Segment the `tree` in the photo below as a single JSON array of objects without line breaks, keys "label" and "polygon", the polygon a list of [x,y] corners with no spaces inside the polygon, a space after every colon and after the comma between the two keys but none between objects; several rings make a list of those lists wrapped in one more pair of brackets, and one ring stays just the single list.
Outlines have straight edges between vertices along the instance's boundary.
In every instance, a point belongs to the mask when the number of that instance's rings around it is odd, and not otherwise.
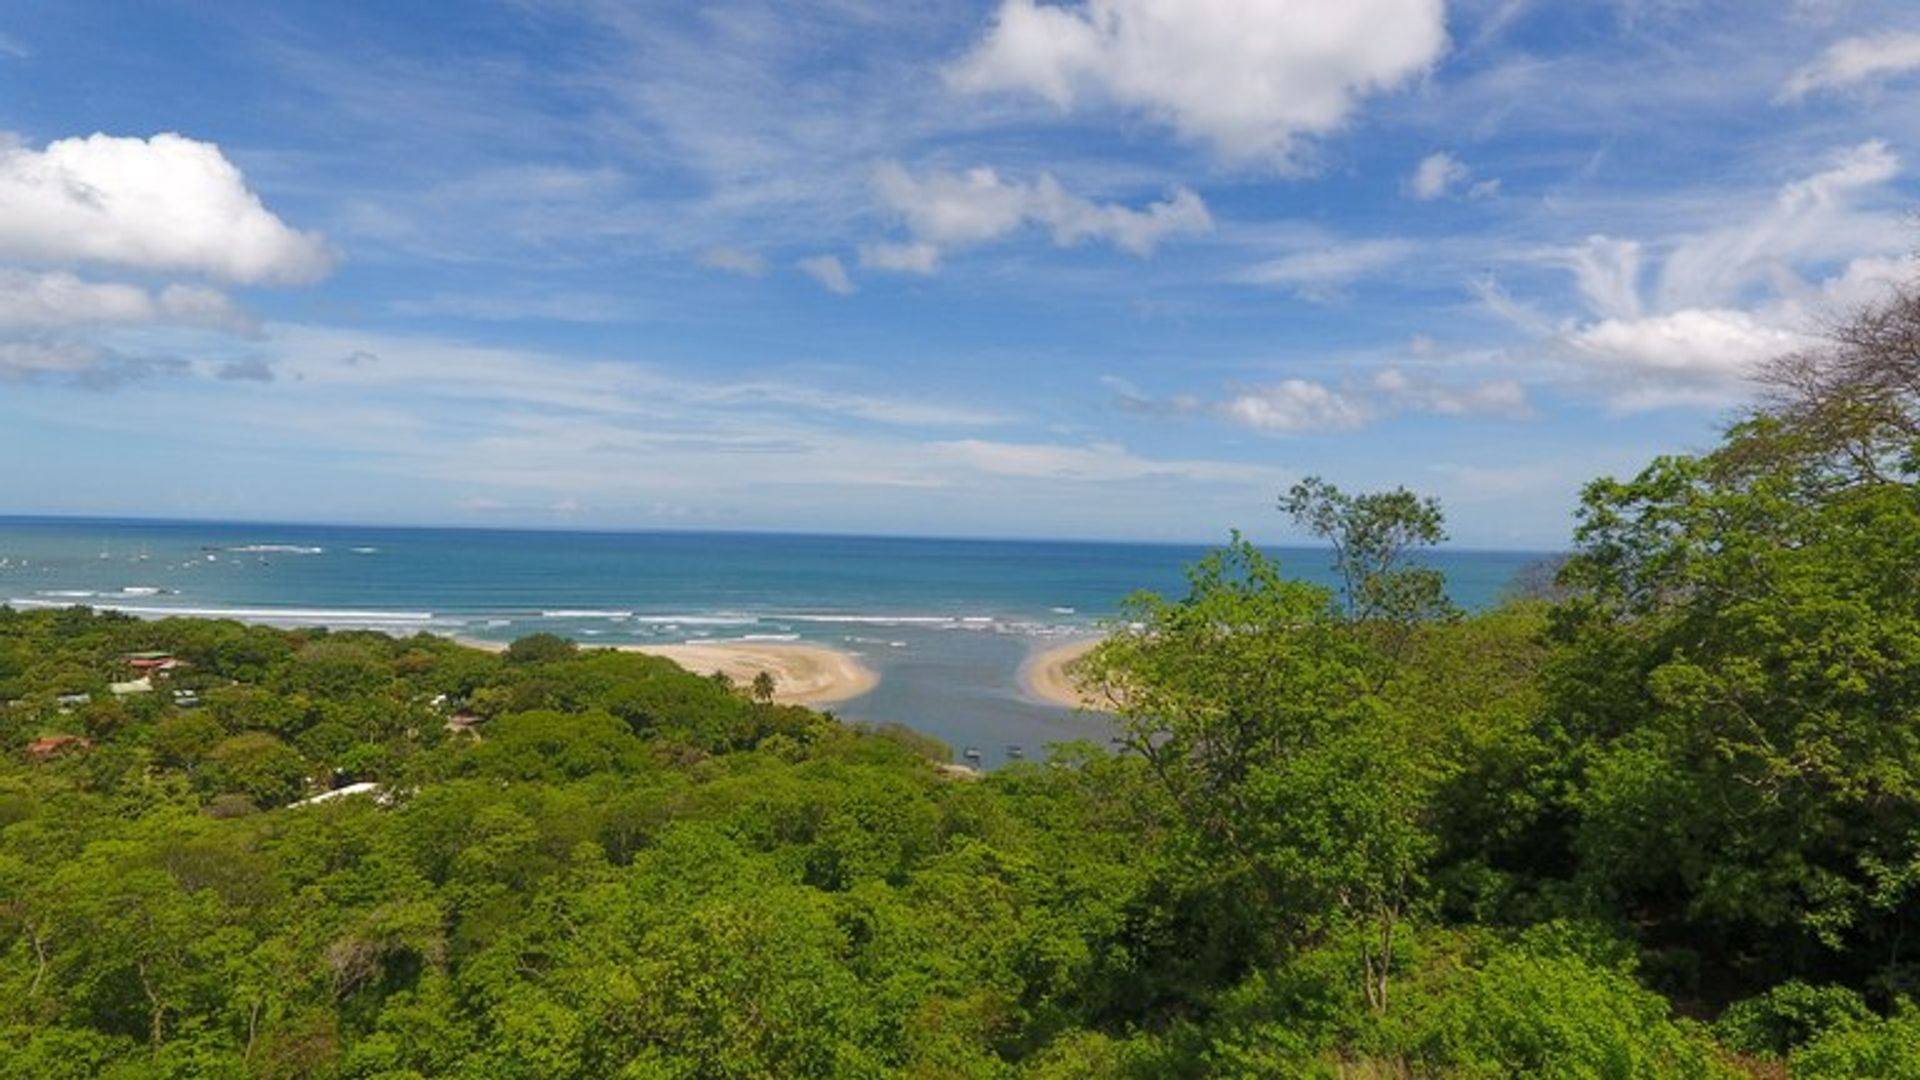
[{"label": "tree", "polygon": [[1788,358],[1769,370],[1773,395],[1731,428],[1721,446],[1702,456],[1661,458],[1631,481],[1599,480],[1587,488],[1565,581],[1578,591],[1554,615],[1562,650],[1550,685],[1556,719],[1579,750],[1576,841],[1587,882],[1655,934],[1712,948],[1708,958],[1758,980],[1784,972],[1909,978],[1915,973],[1900,949],[1920,899],[1920,595],[1912,576],[1920,561],[1920,336],[1920,299],[1906,292],[1839,329],[1830,345]]},{"label": "tree", "polygon": [[1437,545],[1445,540],[1444,516],[1436,499],[1421,497],[1404,488],[1351,496],[1320,477],[1307,477],[1280,498],[1279,508],[1312,535],[1332,544],[1335,570],[1341,580],[1341,595],[1349,620],[1358,623],[1381,621],[1399,624],[1452,614],[1455,610],[1445,596],[1444,576],[1436,569],[1406,564],[1412,549]]},{"label": "tree", "polygon": [[769,672],[760,671],[755,676],[751,684],[750,693],[752,700],[761,705],[771,705],[776,691],[776,683],[774,678]]},{"label": "tree", "polygon": [[1327,589],[1281,577],[1278,567],[1238,535],[1226,549],[1209,554],[1189,572],[1189,595],[1176,603],[1148,593],[1129,600],[1126,628],[1089,655],[1084,675],[1118,701],[1124,745],[1147,761],[1221,876],[1220,887],[1252,889],[1251,907],[1284,944],[1300,944],[1326,934],[1360,930],[1362,963],[1370,1002],[1384,1009],[1397,928],[1410,910],[1431,841],[1422,827],[1426,771],[1400,732],[1401,718],[1375,693],[1369,644],[1351,633]]},{"label": "tree", "polygon": [[212,748],[207,757],[206,781],[214,792],[234,792],[246,795],[261,807],[281,806],[297,798],[305,786],[309,766],[299,754],[276,736],[262,732],[249,732],[226,739]]},{"label": "tree", "polygon": [[1341,581],[1340,593],[1349,625],[1372,641],[1381,659],[1376,685],[1389,678],[1412,633],[1420,622],[1459,614],[1446,596],[1444,575],[1439,570],[1409,562],[1412,551],[1445,541],[1444,516],[1436,499],[1423,498],[1406,489],[1351,495],[1319,477],[1308,477],[1280,498],[1279,508],[1312,535],[1331,544],[1334,554],[1333,568]]},{"label": "tree", "polygon": [[572,641],[550,633],[541,632],[519,638],[509,645],[505,655],[508,662],[514,664],[535,664],[567,659],[578,653],[577,645]]}]

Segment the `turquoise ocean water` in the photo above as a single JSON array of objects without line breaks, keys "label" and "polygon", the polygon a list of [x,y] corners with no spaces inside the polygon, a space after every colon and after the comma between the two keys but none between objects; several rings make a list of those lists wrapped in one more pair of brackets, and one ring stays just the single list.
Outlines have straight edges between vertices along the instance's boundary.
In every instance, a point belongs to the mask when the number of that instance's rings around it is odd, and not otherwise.
[{"label": "turquoise ocean water", "polygon": [[[20,518],[0,517],[0,602],[19,608],[84,604],[147,616],[200,615],[275,624],[428,632],[503,641],[543,630],[573,638],[585,646],[739,639],[816,642],[852,651],[882,676],[878,689],[832,709],[845,719],[904,723],[961,748],[977,747],[989,765],[1005,759],[1011,745],[1038,757],[1050,741],[1109,739],[1104,719],[1028,701],[1018,689],[1018,667],[1034,649],[1095,630],[1134,589],[1182,592],[1184,568],[1205,552],[1198,546],[1084,542],[951,540],[729,533],[579,532]],[[1428,560],[1447,573],[1454,601],[1470,608],[1489,603],[1537,553],[1439,551]],[[1288,574],[1330,584],[1325,550],[1273,550]]]}]

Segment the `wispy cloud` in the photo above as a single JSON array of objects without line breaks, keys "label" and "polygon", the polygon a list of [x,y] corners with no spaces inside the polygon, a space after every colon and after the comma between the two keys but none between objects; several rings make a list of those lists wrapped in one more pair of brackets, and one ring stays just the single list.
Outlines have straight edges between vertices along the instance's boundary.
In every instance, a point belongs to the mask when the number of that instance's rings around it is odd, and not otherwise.
[{"label": "wispy cloud", "polygon": [[829,254],[819,254],[798,259],[795,266],[828,291],[841,296],[849,296],[858,290],[839,257]]},{"label": "wispy cloud", "polygon": [[1852,88],[1920,70],[1920,32],[1889,32],[1878,35],[1843,39],[1828,47],[1816,60],[1794,72],[1781,88],[1778,97],[1783,102],[1798,101],[1814,93]]},{"label": "wispy cloud", "polygon": [[1406,260],[1417,250],[1413,242],[1398,238],[1376,238],[1342,242],[1321,247],[1295,251],[1256,265],[1242,272],[1239,279],[1247,283],[1284,288],[1305,300],[1324,302],[1338,298],[1345,287]]}]

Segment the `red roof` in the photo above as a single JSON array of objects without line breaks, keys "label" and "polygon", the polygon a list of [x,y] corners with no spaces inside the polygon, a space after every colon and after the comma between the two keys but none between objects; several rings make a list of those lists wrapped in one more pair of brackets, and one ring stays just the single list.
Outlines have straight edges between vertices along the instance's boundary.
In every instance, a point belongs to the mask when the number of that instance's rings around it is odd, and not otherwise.
[{"label": "red roof", "polygon": [[28,745],[26,751],[29,756],[36,759],[43,759],[68,749],[89,749],[92,745],[91,741],[85,737],[73,735],[55,735],[41,738]]}]

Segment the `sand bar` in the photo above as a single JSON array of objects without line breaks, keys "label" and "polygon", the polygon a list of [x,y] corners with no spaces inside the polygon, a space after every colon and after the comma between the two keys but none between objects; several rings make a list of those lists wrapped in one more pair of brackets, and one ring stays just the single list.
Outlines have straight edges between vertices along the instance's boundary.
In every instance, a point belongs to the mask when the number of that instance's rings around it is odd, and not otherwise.
[{"label": "sand bar", "polygon": [[1097,693],[1083,693],[1074,685],[1073,666],[1104,639],[1094,637],[1080,639],[1036,651],[1023,665],[1020,672],[1020,685],[1026,694],[1037,701],[1068,708],[1083,708],[1099,712],[1110,712],[1113,705]]},{"label": "sand bar", "polygon": [[[645,653],[671,660],[688,671],[702,676],[721,672],[744,690],[762,670],[775,678],[774,701],[786,704],[823,705],[846,701],[866,694],[878,684],[879,676],[850,653],[822,645],[794,642],[716,642],[670,645],[612,645],[618,651]],[[497,652],[506,650],[508,644],[462,637],[454,639],[463,645]],[[584,650],[604,646],[583,645]]]},{"label": "sand bar", "polygon": [[720,642],[695,644],[618,646],[623,651],[640,652],[669,659],[697,675],[725,674],[738,686],[746,688],[762,670],[775,678],[774,700],[785,704],[822,705],[846,701],[866,694],[878,684],[879,676],[850,653],[825,646],[793,642]]}]

